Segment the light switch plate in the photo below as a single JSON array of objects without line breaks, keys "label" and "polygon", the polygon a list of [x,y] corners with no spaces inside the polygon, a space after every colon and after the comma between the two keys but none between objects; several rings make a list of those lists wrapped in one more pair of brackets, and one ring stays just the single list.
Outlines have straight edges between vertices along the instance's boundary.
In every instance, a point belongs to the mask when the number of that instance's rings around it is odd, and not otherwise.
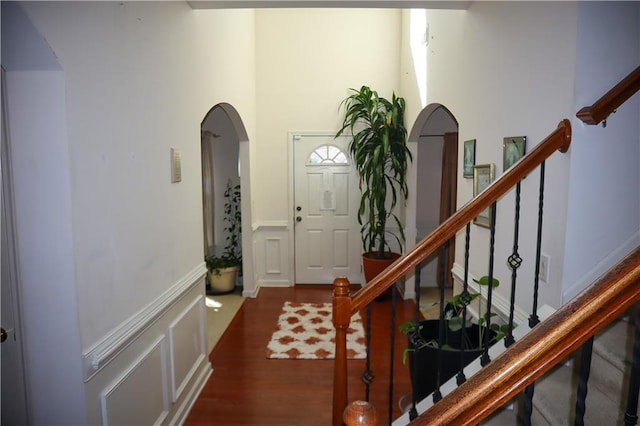
[{"label": "light switch plate", "polygon": [[540,261],[539,272],[539,276],[540,280],[546,283],[550,282],[549,281],[550,256],[549,258],[549,256],[545,254],[541,254]]},{"label": "light switch plate", "polygon": [[172,183],[181,182],[181,151],[176,148],[171,148],[171,169]]}]

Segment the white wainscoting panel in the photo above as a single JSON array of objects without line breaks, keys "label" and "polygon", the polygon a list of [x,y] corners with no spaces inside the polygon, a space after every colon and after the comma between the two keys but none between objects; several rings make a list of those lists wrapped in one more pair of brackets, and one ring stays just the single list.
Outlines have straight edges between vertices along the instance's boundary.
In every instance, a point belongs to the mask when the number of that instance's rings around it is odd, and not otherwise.
[{"label": "white wainscoting panel", "polygon": [[282,265],[281,252],[280,247],[283,245],[282,238],[276,237],[270,237],[265,239],[265,270],[266,274],[277,275],[282,275]]},{"label": "white wainscoting panel", "polygon": [[[169,411],[167,382],[165,338],[160,337],[133,363],[113,385],[105,389],[101,396],[102,426],[130,424],[149,425],[161,424]],[[135,399],[135,404],[130,403]]]},{"label": "white wainscoting panel", "polygon": [[204,265],[199,266],[175,284],[153,304],[143,309],[86,355],[87,360],[93,359],[92,355],[98,355],[98,369],[88,369],[88,375],[85,380],[87,423],[94,425],[150,425],[155,424],[170,425],[183,423],[192,405],[211,374],[212,368],[207,358],[205,339],[206,333]]},{"label": "white wainscoting panel", "polygon": [[180,397],[186,386],[194,376],[202,360],[207,357],[202,324],[202,319],[204,315],[204,298],[200,295],[169,325],[169,339],[171,367],[172,402],[176,402]]},{"label": "white wainscoting panel", "polygon": [[289,227],[287,223],[278,221],[258,224],[254,230],[254,235],[256,243],[254,253],[256,261],[257,277],[259,287],[288,287],[294,285],[292,277],[294,262],[293,256],[290,252],[290,242]]},{"label": "white wainscoting panel", "polygon": [[153,323],[166,313],[176,301],[196,285],[203,285],[206,268],[204,262],[195,268],[145,308],[138,312],[91,348],[83,354],[83,362],[85,370],[85,383],[95,374],[141,335],[147,325]]}]

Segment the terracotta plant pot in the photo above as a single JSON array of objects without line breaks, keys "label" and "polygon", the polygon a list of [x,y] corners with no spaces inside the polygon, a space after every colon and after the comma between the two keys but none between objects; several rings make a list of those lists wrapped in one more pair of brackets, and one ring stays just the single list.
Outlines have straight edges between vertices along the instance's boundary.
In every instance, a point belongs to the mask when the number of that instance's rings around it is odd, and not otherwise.
[{"label": "terracotta plant pot", "polygon": [[[378,258],[378,253],[367,253],[363,254],[363,270],[366,282],[368,283],[381,273],[390,265],[402,255],[392,252],[385,252],[383,258]],[[375,300],[380,300],[385,299],[391,296],[391,286]]]}]

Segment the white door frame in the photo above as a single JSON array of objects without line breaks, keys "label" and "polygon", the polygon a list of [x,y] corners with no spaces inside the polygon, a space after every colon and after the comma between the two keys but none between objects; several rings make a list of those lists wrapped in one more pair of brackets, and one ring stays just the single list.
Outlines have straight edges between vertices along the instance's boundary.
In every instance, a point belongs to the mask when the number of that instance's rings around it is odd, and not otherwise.
[{"label": "white door frame", "polygon": [[[295,190],[294,141],[297,136],[316,136],[320,137],[333,136],[335,133],[328,131],[300,131],[296,132],[288,132],[288,161],[289,167],[288,174],[289,178],[288,193],[288,209],[289,213],[287,221],[288,237],[289,252],[293,255],[289,262],[289,276],[292,277],[291,285],[295,285],[296,280],[295,241]],[[363,277],[359,282],[364,283]]]},{"label": "white door frame", "polygon": [[[6,115],[7,111],[6,97],[5,71],[2,67],[0,82],[2,93],[1,101],[2,127],[1,141],[2,145],[1,179],[2,193],[1,207],[2,225],[3,267],[7,269],[2,271],[3,278],[2,282],[3,304],[10,303],[12,312],[11,319],[2,318],[2,327],[7,329],[8,334],[7,339],[2,345],[12,345],[11,352],[13,360],[17,364],[12,366],[15,370],[9,377],[17,382],[8,384],[13,387],[9,400],[5,401],[3,391],[3,402],[11,403],[12,414],[17,417],[11,420],[21,422],[30,423],[29,414],[29,404],[24,356],[24,334],[21,326],[22,320],[20,305],[19,284],[20,280],[16,246],[15,223],[10,147],[8,136]],[[6,292],[10,292],[10,301],[3,299],[7,296]],[[5,319],[12,322],[7,323]],[[0,348],[0,353],[4,352]]]}]

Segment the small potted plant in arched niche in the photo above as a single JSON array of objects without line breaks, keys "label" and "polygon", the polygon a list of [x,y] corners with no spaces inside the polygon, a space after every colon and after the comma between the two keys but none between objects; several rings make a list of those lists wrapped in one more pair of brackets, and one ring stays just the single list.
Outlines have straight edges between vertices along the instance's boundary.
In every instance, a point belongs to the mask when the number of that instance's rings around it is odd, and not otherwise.
[{"label": "small potted plant in arched niche", "polygon": [[227,234],[225,238],[226,244],[222,255],[218,256],[209,256],[205,257],[205,261],[208,271],[209,288],[207,294],[220,294],[234,291],[236,282],[237,275],[242,275],[241,215],[240,202],[241,198],[240,185],[233,185],[229,178],[224,195],[225,199],[224,214],[223,221],[226,223],[224,229]]}]

